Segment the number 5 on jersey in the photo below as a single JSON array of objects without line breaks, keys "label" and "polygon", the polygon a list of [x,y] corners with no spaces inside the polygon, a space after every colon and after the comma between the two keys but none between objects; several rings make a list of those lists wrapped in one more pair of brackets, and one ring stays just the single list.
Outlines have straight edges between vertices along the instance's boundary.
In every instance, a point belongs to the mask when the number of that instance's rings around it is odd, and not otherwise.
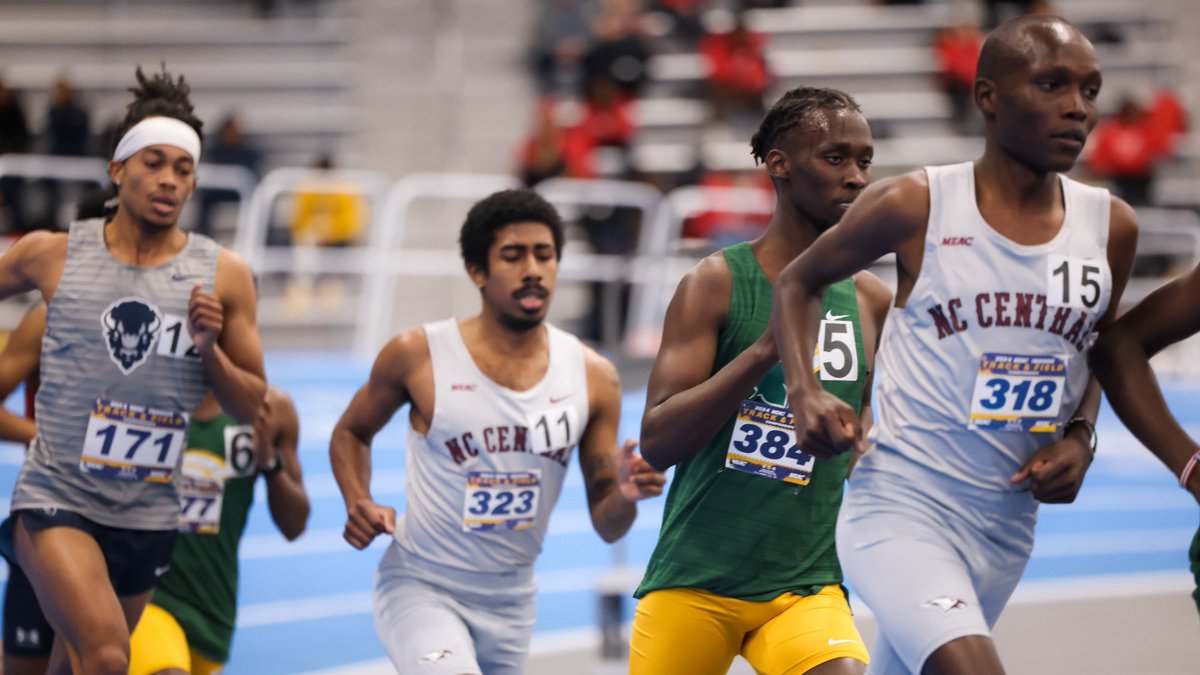
[{"label": "number 5 on jersey", "polygon": [[857,379],[858,364],[854,325],[842,315],[837,315],[827,312],[825,318],[820,322],[817,346],[814,362],[814,371],[818,372],[822,381],[853,381]]}]

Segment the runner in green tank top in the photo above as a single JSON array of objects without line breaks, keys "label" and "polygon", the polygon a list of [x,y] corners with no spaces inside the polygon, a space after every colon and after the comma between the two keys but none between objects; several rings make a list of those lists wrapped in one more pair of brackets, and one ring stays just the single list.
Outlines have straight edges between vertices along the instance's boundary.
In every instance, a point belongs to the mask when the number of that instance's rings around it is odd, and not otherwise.
[{"label": "runner in green tank top", "polygon": [[[631,674],[683,672],[695,675],[726,673],[734,657],[741,653],[759,673],[863,673],[868,656],[850,614],[834,544],[834,528],[851,457],[848,453],[821,460],[794,443],[782,371],[769,326],[774,276],[824,231],[833,226],[869,181],[873,147],[869,127],[854,100],[838,90],[802,88],[789,91],[767,114],[751,143],[754,156],[765,165],[777,191],[776,211],[765,233],[754,241],[731,246],[701,261],[681,282],[666,315],[662,345],[651,375],[641,438],[644,457],[660,470],[675,465],[659,540],[636,595],[639,599],[631,648]],[[878,278],[866,272],[830,288],[824,299],[819,376],[826,388],[869,419],[870,368],[892,293]]]},{"label": "runner in green tank top", "polygon": [[163,575],[132,637],[130,675],[146,675],[177,670],[198,675],[219,672],[229,655],[237,611],[238,548],[254,497],[254,484],[260,474],[266,480],[269,509],[276,525],[289,542],[304,532],[310,505],[303,485],[297,451],[298,421],[293,404],[284,392],[271,386],[255,425],[239,425],[220,409],[210,394],[199,407],[191,421],[179,489],[182,509],[180,530],[169,571]]}]

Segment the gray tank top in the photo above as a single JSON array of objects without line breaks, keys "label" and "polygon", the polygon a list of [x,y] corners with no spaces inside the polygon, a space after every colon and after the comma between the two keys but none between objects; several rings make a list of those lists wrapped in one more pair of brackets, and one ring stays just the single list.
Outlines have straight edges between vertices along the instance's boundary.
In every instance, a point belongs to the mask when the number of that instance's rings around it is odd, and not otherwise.
[{"label": "gray tank top", "polygon": [[66,263],[58,287],[47,308],[47,326],[41,353],[41,383],[34,402],[38,430],[19,474],[11,509],[65,509],[107,526],[145,530],[172,530],[178,526],[179,505],[172,479],[182,456],[188,418],[208,388],[201,361],[188,335],[185,318],[190,291],[196,283],[213,292],[219,246],[206,237],[190,233],[184,247],[172,261],[157,267],[139,267],[120,262],[110,254],[103,239],[104,222],[99,219],[71,223]]}]

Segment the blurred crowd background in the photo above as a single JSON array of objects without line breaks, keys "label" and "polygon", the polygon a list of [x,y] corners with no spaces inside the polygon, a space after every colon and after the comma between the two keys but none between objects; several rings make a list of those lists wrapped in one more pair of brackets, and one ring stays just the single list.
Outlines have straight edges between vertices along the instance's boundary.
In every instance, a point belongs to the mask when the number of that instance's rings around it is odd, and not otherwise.
[{"label": "blurred crowd background", "polygon": [[[801,85],[835,86],[858,98],[877,138],[875,178],[930,164],[972,159],[982,147],[982,125],[970,99],[976,57],[986,30],[1009,17],[1028,12],[1056,13],[1074,21],[1094,41],[1104,73],[1102,117],[1074,177],[1110,186],[1171,238],[1150,242],[1137,267],[1149,287],[1199,258],[1200,148],[1188,124],[1200,87],[1200,43],[1190,39],[1200,28],[1187,0],[1060,0],[1056,2],[976,0],[302,0],[6,0],[0,7],[0,233],[13,238],[34,229],[64,229],[80,201],[104,187],[103,167],[135,64],[185,74],[206,127],[205,164],[240,170],[200,172],[201,191],[185,216],[185,225],[239,247],[264,275],[263,329],[278,326],[323,347],[365,346],[351,334],[362,327],[371,283],[364,271],[388,264],[379,255],[382,229],[394,229],[398,213],[409,221],[388,246],[450,249],[460,212],[430,199],[469,201],[475,188],[422,188],[395,208],[395,182],[421,176],[449,183],[466,174],[541,186],[557,178],[619,181],[617,197],[596,192],[562,205],[572,225],[571,249],[609,260],[682,255],[685,260],[756,234],[765,224],[772,188],[750,157],[749,140],[767,106],[786,89]],[[558,318],[594,341],[651,352],[655,338],[630,330],[630,295],[647,271],[625,267],[612,274],[568,274],[580,287],[564,296]],[[453,309],[471,297],[444,290],[460,268],[443,255],[405,281],[391,268],[386,293],[405,326]],[[674,207],[669,218],[636,204],[638,184]],[[660,285],[669,289],[678,274],[666,271]]]}]

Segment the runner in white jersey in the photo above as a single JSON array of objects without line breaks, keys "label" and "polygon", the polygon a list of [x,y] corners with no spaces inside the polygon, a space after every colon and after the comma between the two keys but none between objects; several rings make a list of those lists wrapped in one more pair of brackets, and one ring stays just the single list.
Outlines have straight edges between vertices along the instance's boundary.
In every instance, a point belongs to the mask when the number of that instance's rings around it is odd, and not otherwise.
[{"label": "runner in white jersey", "polygon": [[1005,23],[987,37],[979,62],[974,98],[985,119],[986,149],[978,161],[910,173],[869,187],[841,221],[780,274],[775,304],[777,335],[798,433],[804,429],[806,446],[834,454],[860,445],[858,421],[849,407],[822,391],[810,368],[821,290],[891,252],[897,256],[898,290],[883,332],[877,365],[873,445],[853,472],[838,523],[837,548],[848,579],[876,615],[880,629],[868,673],[900,673],[993,675],[1004,671],[989,633],[1021,575],[1031,551],[1038,502],[1071,502],[1093,457],[1099,388],[1089,376],[1086,358],[1093,334],[1110,323],[1129,275],[1136,243],[1136,220],[1125,202],[1060,175],[1074,164],[1096,120],[1101,77],[1092,46],[1071,24],[1057,17],[1027,16]]},{"label": "runner in white jersey", "polygon": [[201,122],[194,115],[187,84],[165,72],[147,78],[138,68],[138,82],[108,168],[118,205],[111,219],[77,220],[67,233],[38,232],[21,238],[0,257],[0,298],[37,290],[47,306],[36,409],[37,429],[14,489],[8,528],[17,561],[31,583],[56,636],[48,670],[53,673],[115,674],[128,672],[130,635],[159,577],[168,568],[180,511],[172,479],[179,466],[188,416],[209,387],[230,414],[243,421],[253,420],[265,392],[252,277],[243,261],[208,238],[181,231],[176,222],[195,189]]},{"label": "runner in white jersey", "polygon": [[[332,465],[349,513],[344,537],[359,550],[385,531],[395,536],[381,561],[374,594],[374,619],[381,640],[398,671],[437,675],[521,674],[535,618],[533,567],[574,450],[578,446],[593,526],[606,542],[621,538],[636,517],[635,501],[661,494],[664,478],[635,453],[636,442],[617,444],[621,389],[614,366],[570,335],[543,322],[555,285],[563,238],[561,222],[553,207],[530,189],[495,193],[471,208],[459,237],[467,272],[482,294],[482,313],[464,320],[451,319],[401,333],[380,351],[368,382],[359,390],[335,428],[330,447]],[[370,442],[404,403],[410,403],[407,455],[407,511],[397,520],[394,509],[374,502],[370,492]]]}]

